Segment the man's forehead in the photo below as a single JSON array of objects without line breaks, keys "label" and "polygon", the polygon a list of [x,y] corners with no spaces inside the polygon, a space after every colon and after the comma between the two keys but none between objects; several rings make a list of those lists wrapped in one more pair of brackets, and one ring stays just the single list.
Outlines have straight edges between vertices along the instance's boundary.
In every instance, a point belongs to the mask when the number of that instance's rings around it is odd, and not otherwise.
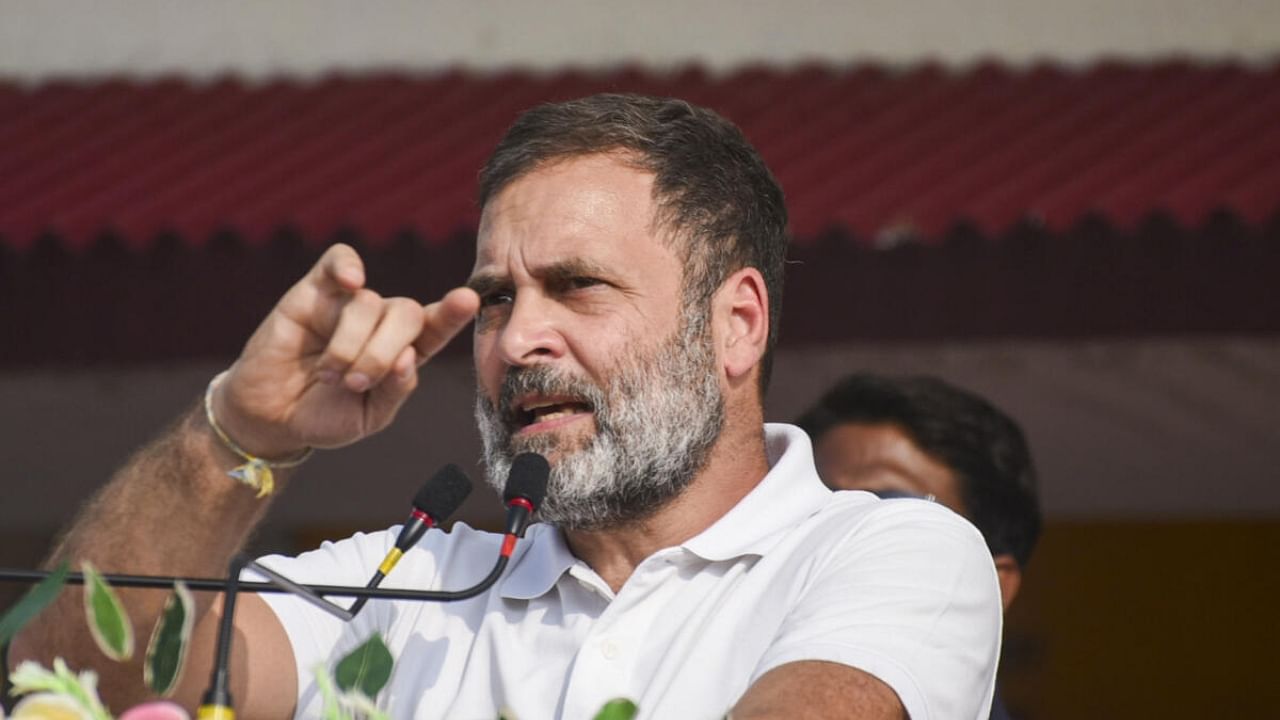
[{"label": "man's forehead", "polygon": [[579,228],[575,231],[559,228],[554,236],[524,238],[525,242],[498,242],[491,239],[486,243],[485,235],[478,236],[472,276],[505,275],[509,274],[513,263],[517,263],[527,271],[537,275],[563,270],[573,269],[583,272],[598,272],[608,268],[609,244],[618,240],[605,229]]},{"label": "man's forehead", "polygon": [[652,173],[609,155],[593,155],[572,158],[534,169],[505,186],[483,208],[477,240],[474,273],[509,263],[515,255],[526,267],[604,264],[612,253],[624,245],[633,250],[662,246],[671,247],[666,229],[656,221]]},{"label": "man's forehead", "polygon": [[[558,158],[542,162],[505,182],[499,190],[489,197],[482,208],[481,223],[506,216],[519,209],[540,208],[572,194],[587,195],[595,194],[600,201],[610,196],[625,196],[629,202],[647,207],[655,204],[655,173],[639,164],[630,153],[603,152]],[[511,202],[518,197],[519,203]]]}]

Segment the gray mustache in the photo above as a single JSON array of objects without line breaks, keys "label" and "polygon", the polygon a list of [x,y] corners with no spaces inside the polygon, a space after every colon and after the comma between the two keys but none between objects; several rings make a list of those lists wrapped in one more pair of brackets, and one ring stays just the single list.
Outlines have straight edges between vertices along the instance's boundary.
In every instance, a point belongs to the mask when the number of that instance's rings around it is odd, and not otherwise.
[{"label": "gray mustache", "polygon": [[515,405],[515,398],[525,395],[532,394],[564,396],[588,405],[593,409],[604,407],[604,394],[596,385],[545,365],[536,365],[531,367],[508,369],[504,376],[499,392],[499,404],[498,409],[501,417],[509,423],[517,420],[520,412]]}]

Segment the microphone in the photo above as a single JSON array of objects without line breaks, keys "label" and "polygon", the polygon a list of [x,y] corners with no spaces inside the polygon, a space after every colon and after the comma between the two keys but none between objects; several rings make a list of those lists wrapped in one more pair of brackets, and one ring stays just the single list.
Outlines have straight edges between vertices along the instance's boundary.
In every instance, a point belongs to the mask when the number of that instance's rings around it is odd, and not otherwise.
[{"label": "microphone", "polygon": [[[410,515],[403,525],[393,547],[388,553],[366,586],[370,589],[376,588],[406,552],[418,542],[428,529],[436,526],[459,508],[471,491],[471,482],[457,465],[450,463],[441,468],[419,489],[412,502]],[[360,611],[369,598],[361,597],[356,599],[350,609],[353,616]]]},{"label": "microphone", "polygon": [[[549,464],[544,457],[535,453],[522,453],[513,460],[503,494],[508,510],[503,540],[498,558],[488,575],[472,586],[459,591],[399,591],[374,589],[385,575],[380,569],[363,592],[352,593],[346,588],[300,585],[246,557],[235,560],[268,578],[272,584],[345,621],[353,619],[371,597],[425,600],[447,602],[472,598],[488,590],[501,575],[509,561],[518,539],[522,538],[535,511],[545,498],[550,470]],[[455,466],[449,465],[436,474],[415,500],[420,499],[439,483],[441,489],[438,507],[451,512],[461,503],[471,484]],[[324,594],[356,594],[358,599],[348,610],[323,598]],[[398,550],[407,537],[405,549],[417,541],[425,530],[426,521],[423,527],[402,533],[396,544]],[[393,550],[388,559],[404,553]],[[415,504],[415,516],[419,509]]]},{"label": "microphone", "polygon": [[508,515],[506,520],[505,535],[522,538],[534,513],[544,500],[547,490],[550,468],[548,461],[540,454],[529,452],[519,454],[513,459],[503,497],[504,502],[508,507]]},{"label": "microphone", "polygon": [[398,562],[405,552],[417,543],[428,529],[436,526],[459,508],[471,491],[471,482],[459,467],[451,463],[444,466],[429,479],[413,498],[410,516],[403,525],[393,547],[379,567],[376,577],[385,576]]},{"label": "microphone", "polygon": [[[349,588],[301,585],[247,558],[243,558],[244,565],[267,577],[273,585],[286,591],[345,621],[351,621],[369,598],[404,599],[449,602],[472,598],[488,590],[501,575],[512,555],[517,540],[522,537],[537,508],[545,498],[550,470],[549,464],[544,457],[535,453],[522,453],[513,460],[503,494],[508,510],[504,537],[497,560],[488,575],[472,586],[461,590],[410,591],[375,589],[373,580],[363,591],[351,592]],[[348,610],[321,597],[326,594],[339,595],[355,595],[359,599]],[[431,480],[432,484],[447,474],[465,479],[461,472],[448,465]],[[241,587],[252,585],[257,590],[258,584],[241,583]],[[382,578],[375,574],[375,581]],[[455,502],[461,504],[460,496]]]},{"label": "microphone", "polygon": [[[503,495],[508,511],[503,541],[498,559],[488,575],[475,585],[460,591],[421,591],[414,593],[417,598],[444,601],[464,600],[479,595],[492,586],[501,575],[509,561],[518,539],[523,537],[535,511],[545,498],[550,470],[549,462],[537,453],[522,453],[513,459]],[[232,563],[231,576],[224,602],[224,613],[221,619],[219,642],[210,689],[206,693],[197,720],[234,720],[227,680],[227,666],[232,630],[235,595],[240,585],[238,576],[242,568],[249,567],[301,598],[346,621],[353,619],[370,597],[362,594],[348,611],[323,598],[314,589],[297,583],[243,556],[237,556]],[[427,529],[459,507],[470,490],[470,482],[456,466],[449,464],[435,474],[415,497],[412,516],[402,530],[393,549],[366,588],[373,589],[409,547],[416,543]]]}]

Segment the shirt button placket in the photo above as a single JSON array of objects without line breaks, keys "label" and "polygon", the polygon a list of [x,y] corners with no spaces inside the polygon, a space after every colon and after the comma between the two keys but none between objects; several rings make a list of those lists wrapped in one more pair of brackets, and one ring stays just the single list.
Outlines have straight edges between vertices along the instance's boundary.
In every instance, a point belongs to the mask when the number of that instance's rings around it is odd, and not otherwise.
[{"label": "shirt button placket", "polygon": [[601,644],[600,651],[605,660],[612,661],[616,660],[619,656],[621,651],[618,643],[610,639],[605,639]]}]

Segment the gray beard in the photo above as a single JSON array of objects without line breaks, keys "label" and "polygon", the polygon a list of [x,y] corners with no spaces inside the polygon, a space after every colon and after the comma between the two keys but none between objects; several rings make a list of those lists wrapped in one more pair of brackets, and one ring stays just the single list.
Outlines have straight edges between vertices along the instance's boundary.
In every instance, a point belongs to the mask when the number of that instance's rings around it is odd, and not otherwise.
[{"label": "gray beard", "polygon": [[[483,443],[487,482],[501,495],[514,455],[529,451],[545,454],[552,463],[547,497],[538,513],[539,519],[573,530],[588,530],[625,525],[648,517],[683,492],[702,468],[722,430],[725,417],[724,398],[719,385],[711,336],[703,319],[684,316],[680,330],[645,354],[618,362],[603,387],[547,365],[509,369],[500,388],[498,409],[478,391],[474,410]],[[554,431],[525,438],[512,438],[517,412],[511,405],[513,399],[527,393],[569,396],[591,405],[597,432],[589,437],[559,438]]]}]

